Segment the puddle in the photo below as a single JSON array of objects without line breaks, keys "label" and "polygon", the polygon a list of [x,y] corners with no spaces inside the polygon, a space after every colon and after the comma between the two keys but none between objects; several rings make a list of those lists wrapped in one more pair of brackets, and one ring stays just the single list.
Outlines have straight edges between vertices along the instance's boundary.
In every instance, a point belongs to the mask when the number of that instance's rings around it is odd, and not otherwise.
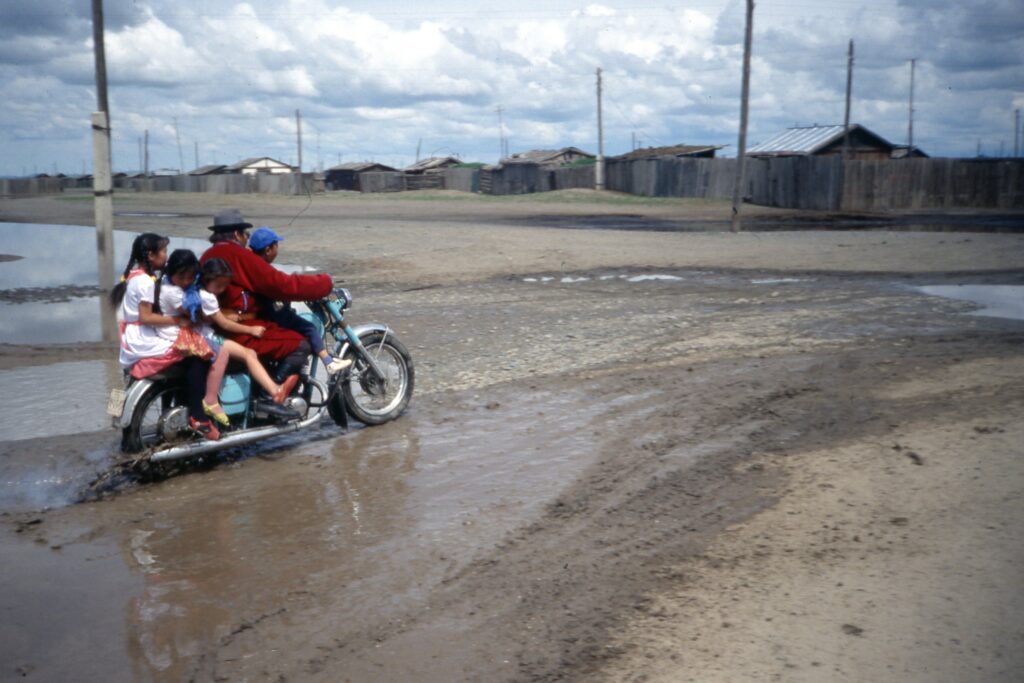
[{"label": "puddle", "polygon": [[754,279],[750,280],[750,284],[780,284],[795,283],[813,281],[813,278],[793,278],[784,277],[780,278],[774,278]]},{"label": "puddle", "polygon": [[[0,260],[0,315],[5,323],[0,329],[0,343],[31,344],[93,342],[101,340],[101,300],[95,294],[98,277],[95,231],[93,227],[18,223],[0,223],[0,241],[4,252],[19,258]],[[115,264],[119,274],[129,256],[132,243],[138,233],[114,230]],[[171,237],[168,249],[188,248],[200,255],[210,245],[206,239]],[[281,265],[279,269],[289,273],[315,270],[308,267]]]},{"label": "puddle", "polygon": [[994,285],[964,284],[962,285],[943,285],[923,286],[916,288],[925,294],[975,303],[983,307],[979,310],[971,311],[971,315],[1024,320],[1024,285]]},{"label": "puddle", "polygon": [[0,440],[9,441],[103,430],[109,428],[110,420],[106,413],[105,398],[111,387],[121,385],[119,365],[115,357],[106,362],[100,360],[57,363],[50,365],[0,370],[0,414],[3,418]]},{"label": "puddle", "polygon": [[[31,665],[40,680],[62,680],[80,657],[83,665],[133,674],[138,680],[180,680],[239,623],[279,613],[286,603],[290,614],[328,614],[339,623],[371,623],[424,599],[443,577],[536,516],[599,455],[593,423],[599,417],[605,427],[629,418],[628,409],[593,401],[585,387],[569,391],[489,394],[492,410],[466,400],[417,414],[415,410],[396,422],[340,435],[332,424],[312,432],[313,437],[272,458],[180,477],[124,493],[106,502],[54,511],[20,535],[0,530],[0,554],[19,556],[15,572],[5,572],[0,607],[7,615],[33,614],[0,628],[0,661]],[[79,599],[52,611],[37,606],[63,597],[62,586],[83,584],[69,579],[80,572],[90,587]],[[95,654],[79,644],[95,637],[104,639]],[[72,651],[62,648],[63,634],[81,637]],[[302,601],[311,591],[327,597],[321,605]],[[103,596],[110,601],[97,609],[92,596]],[[54,558],[53,544],[71,546]],[[103,557],[103,567],[90,564],[93,557]]]}]

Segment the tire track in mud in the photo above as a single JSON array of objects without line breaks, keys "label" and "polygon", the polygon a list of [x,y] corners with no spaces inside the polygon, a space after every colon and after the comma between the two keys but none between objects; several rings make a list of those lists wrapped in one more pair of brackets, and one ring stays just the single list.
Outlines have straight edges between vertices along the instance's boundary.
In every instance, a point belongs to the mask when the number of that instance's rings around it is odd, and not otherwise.
[{"label": "tire track in mud", "polygon": [[330,639],[315,639],[315,656],[305,647],[295,653],[310,680],[387,680],[400,670],[416,670],[423,680],[554,681],[599,679],[604,665],[629,651],[617,641],[626,620],[640,614],[660,621],[674,618],[652,598],[687,581],[686,562],[699,557],[718,532],[771,504],[786,487],[777,470],[747,463],[752,457],[785,457],[787,450],[834,446],[873,435],[880,438],[898,422],[935,417],[935,405],[911,400],[862,401],[871,388],[950,363],[948,344],[955,343],[957,358],[996,356],[1010,351],[1005,343],[966,338],[932,345],[859,349],[853,352],[773,358],[770,362],[743,364],[727,361],[686,369],[626,372],[631,382],[658,388],[658,395],[636,402],[594,428],[609,435],[598,462],[551,503],[540,520],[511,534],[478,559],[446,576],[425,604],[413,611],[371,626],[367,631],[334,633]]}]

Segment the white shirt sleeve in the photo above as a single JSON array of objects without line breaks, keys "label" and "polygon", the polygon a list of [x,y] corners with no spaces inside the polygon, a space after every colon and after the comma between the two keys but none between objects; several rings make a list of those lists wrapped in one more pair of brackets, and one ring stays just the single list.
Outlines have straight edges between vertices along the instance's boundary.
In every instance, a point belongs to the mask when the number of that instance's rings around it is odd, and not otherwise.
[{"label": "white shirt sleeve", "polygon": [[205,290],[200,289],[200,296],[202,304],[202,312],[207,316],[211,316],[220,311],[219,303],[216,296]]},{"label": "white shirt sleeve", "polygon": [[172,316],[181,316],[180,310],[183,303],[183,290],[165,279],[161,284],[160,304],[163,315]]}]

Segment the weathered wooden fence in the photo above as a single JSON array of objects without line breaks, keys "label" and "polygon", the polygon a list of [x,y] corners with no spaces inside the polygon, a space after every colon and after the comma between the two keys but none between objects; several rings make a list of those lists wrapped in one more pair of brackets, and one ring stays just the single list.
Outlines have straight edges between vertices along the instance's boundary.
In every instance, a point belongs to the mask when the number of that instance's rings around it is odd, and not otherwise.
[{"label": "weathered wooden fence", "polygon": [[12,197],[59,193],[63,191],[63,178],[20,178],[18,179],[0,179],[0,197]]},{"label": "weathered wooden fence", "polygon": [[[802,209],[859,211],[889,209],[966,207],[979,208],[1024,208],[1024,161],[989,159],[908,159],[877,161],[849,161],[844,164],[838,156],[819,157],[789,157],[747,160],[743,197],[754,204]],[[606,177],[608,189],[646,196],[720,198],[731,198],[736,168],[736,159],[661,158],[608,162]]]},{"label": "weathered wooden fence", "polygon": [[645,196],[672,197],[715,198],[731,197],[734,178],[736,161],[732,159],[715,159],[660,157],[623,161],[609,160],[606,165],[606,185],[607,189]]},{"label": "weathered wooden fence", "polygon": [[115,189],[143,192],[190,192],[228,194],[248,194],[253,193],[298,195],[312,192],[323,191],[322,181],[317,181],[312,173],[289,173],[285,174],[227,174],[200,176],[183,175],[151,177],[147,179],[123,178],[115,180]]},{"label": "weathered wooden fence", "polygon": [[882,162],[850,161],[845,166],[842,208],[846,210],[879,210],[901,208],[1024,208],[1024,160],[974,159],[906,159]]}]

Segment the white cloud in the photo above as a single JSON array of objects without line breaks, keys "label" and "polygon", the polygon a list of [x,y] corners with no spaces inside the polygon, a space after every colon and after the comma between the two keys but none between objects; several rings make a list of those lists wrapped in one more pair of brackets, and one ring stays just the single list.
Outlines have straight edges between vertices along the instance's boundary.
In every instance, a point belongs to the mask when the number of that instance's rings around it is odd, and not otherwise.
[{"label": "white cloud", "polygon": [[[710,0],[672,8],[616,2],[582,4],[576,0],[521,0],[514,11],[485,11],[467,0],[427,4],[396,0],[386,5],[342,4],[335,0],[267,0],[159,3],[139,0],[108,26],[107,45],[117,158],[133,160],[139,134],[149,128],[158,165],[177,166],[177,149],[165,140],[171,117],[178,117],[183,139],[196,139],[220,162],[269,152],[285,157],[294,146],[294,110],[299,109],[319,135],[324,157],[410,158],[422,137],[424,147],[457,150],[471,160],[494,161],[498,147],[497,105],[502,105],[513,150],[569,144],[595,149],[594,69],[604,70],[606,150],[611,154],[627,150],[634,132],[648,144],[735,143],[743,31],[743,2]],[[1012,108],[1021,106],[1020,65],[1024,60],[1022,21],[1011,0],[981,0],[986,15],[971,23],[966,9],[950,0],[879,0],[866,9],[858,5],[794,6],[759,3],[755,20],[751,138],[763,138],[790,124],[838,122],[842,117],[847,39],[857,39],[853,119],[897,140],[905,129],[907,57],[918,56],[919,142],[928,152],[972,154],[977,138],[1012,138]],[[1,172],[16,172],[32,158],[66,159],[72,168],[89,155],[88,114],[95,106],[89,27],[85,13],[54,19],[51,0],[36,0],[51,9],[11,17],[19,22],[0,45],[1,144],[7,153]]]}]

